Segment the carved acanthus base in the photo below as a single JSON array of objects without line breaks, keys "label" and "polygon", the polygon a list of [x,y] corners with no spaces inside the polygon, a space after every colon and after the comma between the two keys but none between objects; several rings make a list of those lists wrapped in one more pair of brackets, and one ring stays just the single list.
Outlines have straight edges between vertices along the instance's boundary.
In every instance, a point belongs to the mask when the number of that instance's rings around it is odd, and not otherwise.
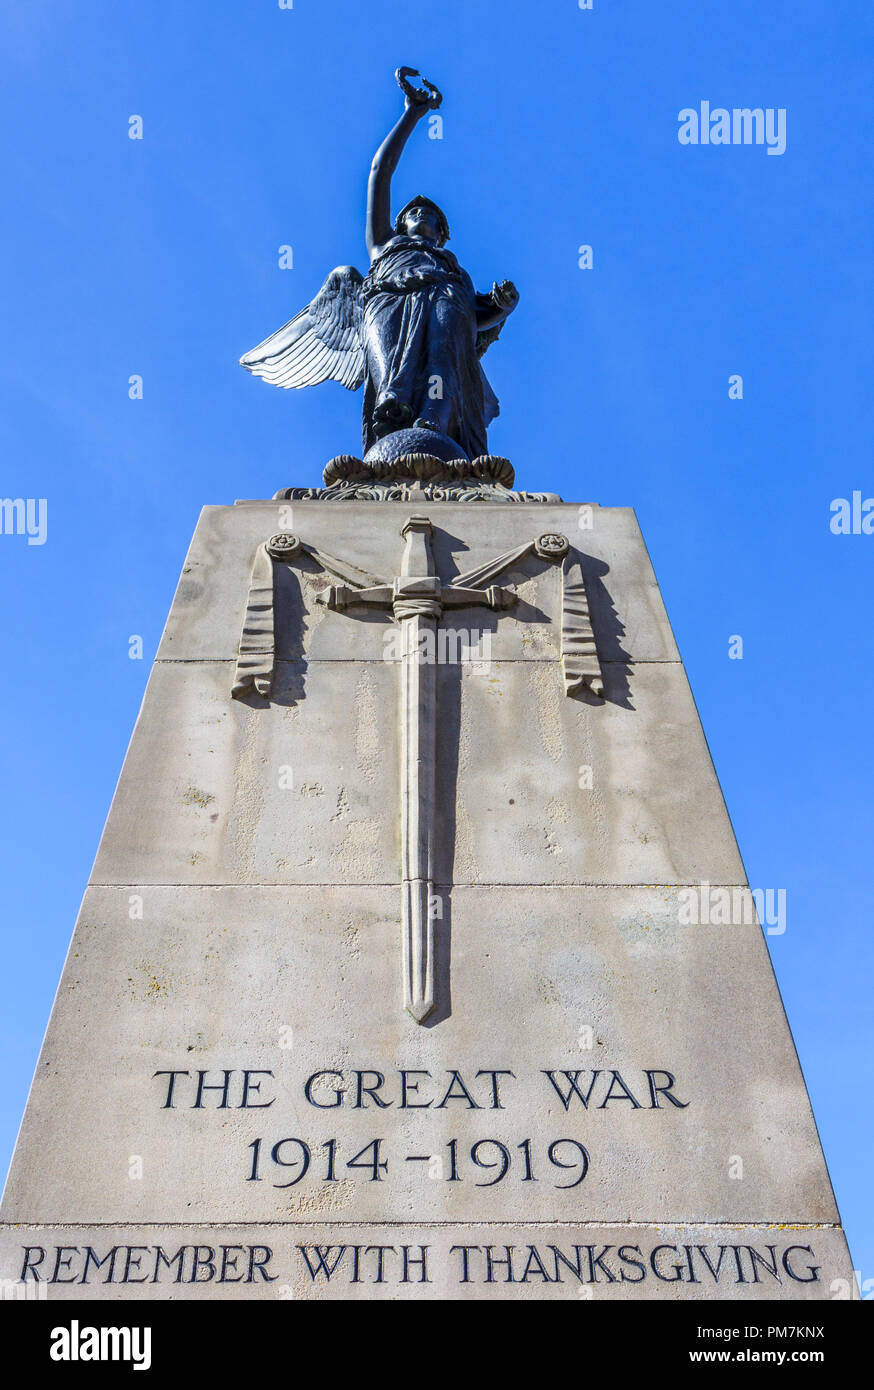
[{"label": "carved acanthus base", "polygon": [[324,488],[284,488],[276,492],[274,500],[295,501],[346,501],[350,500],[455,502],[478,501],[557,503],[561,501],[557,494],[513,491],[514,470],[508,459],[497,456],[486,455],[474,460],[445,460],[429,454],[417,453],[402,456],[389,462],[365,461],[350,455],[341,455],[331,460],[324,469]]}]

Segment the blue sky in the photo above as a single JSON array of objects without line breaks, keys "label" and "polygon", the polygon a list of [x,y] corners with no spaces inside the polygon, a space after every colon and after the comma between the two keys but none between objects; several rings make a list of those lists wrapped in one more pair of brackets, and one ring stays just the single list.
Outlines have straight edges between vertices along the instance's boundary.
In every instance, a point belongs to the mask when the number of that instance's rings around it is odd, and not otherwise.
[{"label": "blue sky", "polygon": [[[3,616],[2,993],[0,1158],[10,1154],[73,921],[199,507],[318,481],[327,457],[359,449],[360,399],[331,384],[303,394],[273,391],[243,374],[236,359],[305,303],[334,264],[365,266],[362,195],[371,154],[399,110],[393,67],[417,65],[444,90],[444,139],[413,141],[396,182],[396,202],[426,191],[448,210],[455,251],[481,288],[509,276],[523,301],[488,366],[503,407],[489,445],[514,461],[520,486],[637,510],[695,695],[752,884],[787,888],[788,931],[768,939],[858,1269],[874,1278],[874,1227],[870,1199],[872,1008],[872,536],[831,534],[831,500],[874,495],[870,126],[874,12],[856,0],[745,0],[685,7],[660,0],[524,3],[519,0],[293,0],[174,0],[124,7],[115,0],[35,0],[3,9],[3,181],[12,213],[1,226],[6,303],[0,349],[0,495],[48,499],[47,543],[0,535]],[[678,111],[706,99],[714,106],[786,108],[787,149],[679,145]],[[280,245],[294,246],[294,270],[278,269]],[[593,246],[594,269],[579,270],[577,247]],[[744,400],[729,400],[730,375],[743,375]],[[144,660],[128,659],[130,635],[143,636]],[[128,400],[130,375],[143,376],[143,400]],[[128,139],[130,115],[143,116],[143,140]],[[743,636],[743,660],[728,659],[731,636]]]}]

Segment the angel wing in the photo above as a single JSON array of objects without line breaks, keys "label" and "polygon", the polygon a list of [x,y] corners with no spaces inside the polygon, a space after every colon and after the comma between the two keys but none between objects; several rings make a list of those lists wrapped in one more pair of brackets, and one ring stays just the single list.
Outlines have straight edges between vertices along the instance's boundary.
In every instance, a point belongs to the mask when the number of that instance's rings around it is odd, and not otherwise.
[{"label": "angel wing", "polygon": [[354,266],[341,266],[332,271],[314,300],[279,330],[241,357],[240,362],[247,370],[271,383],[284,388],[302,388],[334,379],[352,391],[357,389],[366,377],[366,362],[360,331],[362,312],[360,293],[363,278]]}]

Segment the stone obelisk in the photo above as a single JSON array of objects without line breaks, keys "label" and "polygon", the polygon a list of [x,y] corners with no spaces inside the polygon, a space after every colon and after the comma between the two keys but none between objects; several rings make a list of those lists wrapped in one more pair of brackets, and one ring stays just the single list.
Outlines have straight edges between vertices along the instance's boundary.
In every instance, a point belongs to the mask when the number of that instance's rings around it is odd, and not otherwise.
[{"label": "stone obelisk", "polygon": [[365,387],[364,457],[338,456],[326,467],[324,488],[284,488],[273,498],[205,508],[192,541],[76,926],[0,1210],[0,1278],[55,1299],[275,1298],[828,1299],[852,1288],[852,1266],[763,933],[677,649],[634,513],[515,490],[513,467],[484,447],[491,397],[476,354],[492,343],[518,297],[508,281],[479,296],[444,245],[449,229],[441,209],[418,197],[389,225],[386,182],[409,131],[440,94],[401,71],[408,106],[374,163],[369,216],[370,274],[341,268],[303,312],[243,361],[264,378],[295,387],[331,377]]}]

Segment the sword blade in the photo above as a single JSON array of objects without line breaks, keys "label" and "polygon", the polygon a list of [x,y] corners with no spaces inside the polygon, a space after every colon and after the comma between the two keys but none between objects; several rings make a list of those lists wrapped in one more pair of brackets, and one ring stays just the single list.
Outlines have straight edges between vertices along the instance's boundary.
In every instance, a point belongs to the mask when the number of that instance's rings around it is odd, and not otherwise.
[{"label": "sword blade", "polygon": [[434,1007],[434,965],[435,943],[433,914],[432,851],[436,765],[436,708],[435,619],[427,616],[409,616],[402,619],[401,703],[401,748],[403,961],[405,1008],[420,1023]]}]

